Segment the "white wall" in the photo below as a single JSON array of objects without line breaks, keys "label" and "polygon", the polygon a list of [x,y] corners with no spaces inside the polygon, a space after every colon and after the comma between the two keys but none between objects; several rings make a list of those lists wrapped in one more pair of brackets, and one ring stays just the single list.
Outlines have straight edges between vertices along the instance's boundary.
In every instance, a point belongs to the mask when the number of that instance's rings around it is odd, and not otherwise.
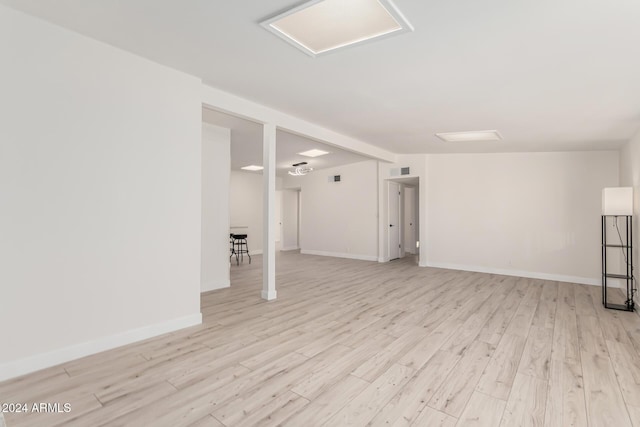
[{"label": "white wall", "polygon": [[229,257],[229,229],[230,223],[228,207],[229,203],[230,181],[230,130],[209,124],[203,122],[202,131],[202,240],[201,263],[201,291],[205,292],[230,286]]},{"label": "white wall", "polygon": [[[633,235],[634,239],[633,243],[634,253],[634,274],[637,279],[640,278],[640,259],[639,255],[640,251],[640,241],[639,237],[640,233],[640,161],[640,132],[638,132],[634,138],[624,146],[620,152],[620,186],[627,187],[629,186],[634,187],[634,202]],[[640,303],[640,298],[636,294],[636,304]]]},{"label": "white wall", "polygon": [[584,283],[599,284],[601,273],[600,231],[601,199],[601,188],[618,185],[618,152],[575,152],[569,153],[463,154],[429,155],[427,165],[428,197],[428,236],[421,248],[427,247],[429,265],[452,268],[494,272]]},{"label": "white wall", "polygon": [[0,95],[0,323],[3,327],[0,351],[0,380],[99,351],[200,322],[200,228],[201,84],[199,80],[4,7],[0,5],[0,50],[2,57]]},{"label": "white wall", "polygon": [[[300,244],[302,253],[325,255],[370,260],[377,260],[377,162],[372,160],[333,168],[318,170],[302,177],[285,177],[284,188],[301,188]],[[328,178],[333,175],[341,175],[341,182],[329,182]]]}]

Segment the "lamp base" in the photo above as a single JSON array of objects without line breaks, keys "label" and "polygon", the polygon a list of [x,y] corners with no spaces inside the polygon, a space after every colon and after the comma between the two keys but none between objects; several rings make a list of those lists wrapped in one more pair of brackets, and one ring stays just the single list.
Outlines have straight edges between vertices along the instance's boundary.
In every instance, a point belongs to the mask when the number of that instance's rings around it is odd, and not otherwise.
[{"label": "lamp base", "polygon": [[627,304],[612,304],[608,303],[604,304],[606,309],[611,309],[623,311],[634,311],[634,304],[635,303],[631,302]]}]

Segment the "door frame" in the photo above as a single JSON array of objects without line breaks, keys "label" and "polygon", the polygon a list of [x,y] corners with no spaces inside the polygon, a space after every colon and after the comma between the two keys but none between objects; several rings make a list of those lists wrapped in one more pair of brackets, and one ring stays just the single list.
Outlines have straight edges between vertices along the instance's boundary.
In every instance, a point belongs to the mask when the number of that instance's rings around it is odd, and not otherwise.
[{"label": "door frame", "polygon": [[[387,186],[387,222],[389,226],[387,228],[387,247],[389,260],[399,259],[404,256],[403,237],[404,233],[403,220],[403,184],[393,181],[388,181]],[[394,231],[392,226],[391,209],[392,205],[391,200],[392,191],[397,191],[392,189],[392,186],[397,187],[398,195],[398,203],[397,210],[398,214],[396,228]],[[398,238],[398,248],[392,248],[392,241],[391,236],[397,234]],[[394,256],[396,249],[398,257]],[[395,198],[395,193],[393,193],[393,194]]]}]

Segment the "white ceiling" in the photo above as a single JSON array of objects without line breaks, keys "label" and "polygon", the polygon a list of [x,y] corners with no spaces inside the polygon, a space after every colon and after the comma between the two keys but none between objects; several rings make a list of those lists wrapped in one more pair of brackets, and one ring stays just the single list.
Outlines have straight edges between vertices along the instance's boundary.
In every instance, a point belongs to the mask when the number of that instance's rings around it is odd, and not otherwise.
[{"label": "white ceiling", "polygon": [[[414,32],[343,50],[313,59],[261,28],[259,22],[300,3],[296,0],[252,0],[234,1],[212,0],[143,0],[121,1],[93,0],[0,0],[15,8],[202,78],[205,83],[297,116],[397,153],[476,151],[549,151],[617,148],[640,128],[640,0],[561,0],[516,1],[510,0],[395,0],[396,4],[415,28]],[[505,137],[503,142],[446,144],[436,139],[435,132],[496,129]]]},{"label": "white ceiling", "polygon": [[[277,129],[276,140],[276,174],[280,176],[286,175],[288,171],[293,170],[293,164],[305,161],[316,170],[368,160],[369,158],[290,133]],[[262,125],[254,122],[209,109],[203,108],[203,118],[204,122],[231,129],[231,170],[237,170],[246,165],[263,165],[262,154],[263,129]],[[314,158],[305,157],[297,154],[314,148],[328,151],[329,154]],[[260,174],[263,172],[251,172]]]}]

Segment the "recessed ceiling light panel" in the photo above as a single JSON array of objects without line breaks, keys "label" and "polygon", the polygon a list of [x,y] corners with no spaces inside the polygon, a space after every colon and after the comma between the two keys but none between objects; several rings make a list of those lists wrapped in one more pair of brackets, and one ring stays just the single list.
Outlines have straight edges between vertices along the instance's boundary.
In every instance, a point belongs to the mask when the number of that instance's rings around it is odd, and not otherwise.
[{"label": "recessed ceiling light panel", "polygon": [[487,130],[485,131],[478,131],[456,132],[437,133],[434,135],[446,142],[477,142],[498,141],[503,140],[499,132],[495,130]]},{"label": "recessed ceiling light panel", "polygon": [[316,157],[324,155],[329,154],[329,152],[317,149],[314,149],[310,150],[298,153],[297,154],[308,157]]},{"label": "recessed ceiling light panel", "polygon": [[263,170],[263,166],[253,165],[249,165],[247,166],[241,167],[241,169],[249,171],[256,171]]},{"label": "recessed ceiling light panel", "polygon": [[260,24],[269,31],[313,57],[340,48],[364,42],[385,36],[413,31],[413,28],[390,0],[312,0],[284,13],[264,21]]}]

